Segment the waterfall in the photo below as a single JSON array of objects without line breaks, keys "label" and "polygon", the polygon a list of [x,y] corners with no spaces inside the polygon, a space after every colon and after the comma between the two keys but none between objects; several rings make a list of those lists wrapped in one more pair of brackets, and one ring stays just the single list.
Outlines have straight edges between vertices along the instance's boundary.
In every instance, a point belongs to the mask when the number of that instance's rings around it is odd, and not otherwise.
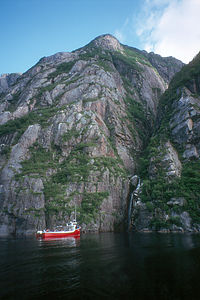
[{"label": "waterfall", "polygon": [[141,181],[139,177],[138,178],[138,183],[136,188],[134,192],[134,195],[137,196],[138,196],[138,193],[140,189],[141,183]]},{"label": "waterfall", "polygon": [[138,180],[137,181],[137,185],[135,189],[136,190],[133,190],[130,196],[130,198],[128,210],[128,229],[127,227],[128,231],[129,231],[131,223],[131,218],[132,212],[133,202],[134,198],[137,198],[138,196],[139,191],[141,186],[141,182],[140,178],[136,175]]}]

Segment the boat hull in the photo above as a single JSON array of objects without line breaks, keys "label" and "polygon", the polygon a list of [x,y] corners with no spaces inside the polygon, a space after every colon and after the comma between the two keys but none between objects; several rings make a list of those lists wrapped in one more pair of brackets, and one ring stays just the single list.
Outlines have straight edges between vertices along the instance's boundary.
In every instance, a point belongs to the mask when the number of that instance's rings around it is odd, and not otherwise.
[{"label": "boat hull", "polygon": [[53,232],[55,231],[43,232],[37,232],[36,236],[39,238],[45,238],[43,239],[52,238],[57,238],[74,237],[80,237],[80,229],[76,229],[76,230],[71,232],[67,231],[66,232],[64,231],[57,231]]}]

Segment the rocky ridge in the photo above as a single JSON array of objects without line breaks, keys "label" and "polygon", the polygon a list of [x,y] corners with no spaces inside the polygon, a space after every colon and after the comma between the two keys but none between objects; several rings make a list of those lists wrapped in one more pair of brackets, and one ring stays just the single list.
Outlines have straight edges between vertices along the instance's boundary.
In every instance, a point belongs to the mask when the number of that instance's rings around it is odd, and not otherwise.
[{"label": "rocky ridge", "polygon": [[[41,228],[53,226],[64,223],[73,218],[75,205],[77,208],[77,215],[84,231],[109,231],[122,228],[126,222],[128,204],[131,191],[130,178],[137,173],[138,165],[138,159],[146,146],[153,130],[157,115],[159,99],[166,89],[170,78],[183,66],[180,61],[172,59],[173,67],[169,68],[170,59],[153,56],[153,62],[141,51],[122,45],[112,35],[104,35],[97,38],[84,47],[71,53],[61,52],[51,56],[42,58],[38,63],[25,73],[20,76],[0,96],[0,145],[1,149],[0,164],[1,168],[0,183],[0,200],[1,204],[0,223],[0,234],[18,234],[23,233],[30,234]],[[177,158],[171,146],[169,146],[169,161]]]},{"label": "rocky ridge", "polygon": [[185,66],[175,75],[170,84],[168,89],[161,98],[159,108],[157,129],[152,137],[143,157],[141,165],[143,180],[143,187],[141,191],[140,200],[135,202],[135,208],[132,223],[135,229],[145,231],[154,230],[165,231],[183,231],[200,232],[200,212],[199,205],[200,163],[199,159],[200,153],[200,92],[199,88],[200,80],[199,74],[200,70],[200,54],[198,54],[190,64]]},{"label": "rocky ridge", "polygon": [[5,93],[8,89],[10,87],[15,84],[18,78],[20,77],[21,73],[13,73],[9,74],[2,74],[0,77],[0,94],[3,93]]}]

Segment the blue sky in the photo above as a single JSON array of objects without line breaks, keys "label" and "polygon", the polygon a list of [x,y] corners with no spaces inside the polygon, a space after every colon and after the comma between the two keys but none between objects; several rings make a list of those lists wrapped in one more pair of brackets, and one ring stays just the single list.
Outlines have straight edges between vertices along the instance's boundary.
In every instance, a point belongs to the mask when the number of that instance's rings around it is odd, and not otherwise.
[{"label": "blue sky", "polygon": [[165,56],[172,55],[186,62],[190,60],[200,49],[200,28],[198,12],[200,11],[200,0],[0,0],[0,9],[1,15],[0,19],[1,33],[0,62],[0,74],[15,72],[24,72],[37,62],[41,57],[51,55],[60,51],[72,51],[83,46],[99,35],[106,33],[110,33],[114,35],[123,43],[137,48],[155,52]]}]

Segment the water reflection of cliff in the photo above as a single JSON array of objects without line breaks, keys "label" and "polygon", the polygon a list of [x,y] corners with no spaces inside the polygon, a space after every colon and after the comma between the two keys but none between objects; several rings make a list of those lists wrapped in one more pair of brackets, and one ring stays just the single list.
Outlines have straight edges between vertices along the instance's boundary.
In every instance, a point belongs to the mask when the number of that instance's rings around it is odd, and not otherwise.
[{"label": "water reflection of cliff", "polygon": [[200,291],[199,279],[200,273],[200,234],[170,234],[148,233],[104,233],[100,234],[82,234],[80,239],[71,238],[65,238],[54,240],[18,239],[0,239],[1,244],[0,251],[0,299],[50,299],[55,298],[72,300],[85,299],[105,299],[114,300],[129,299],[140,300],[145,299],[166,300],[179,299],[183,300],[194,299],[199,299]]}]

